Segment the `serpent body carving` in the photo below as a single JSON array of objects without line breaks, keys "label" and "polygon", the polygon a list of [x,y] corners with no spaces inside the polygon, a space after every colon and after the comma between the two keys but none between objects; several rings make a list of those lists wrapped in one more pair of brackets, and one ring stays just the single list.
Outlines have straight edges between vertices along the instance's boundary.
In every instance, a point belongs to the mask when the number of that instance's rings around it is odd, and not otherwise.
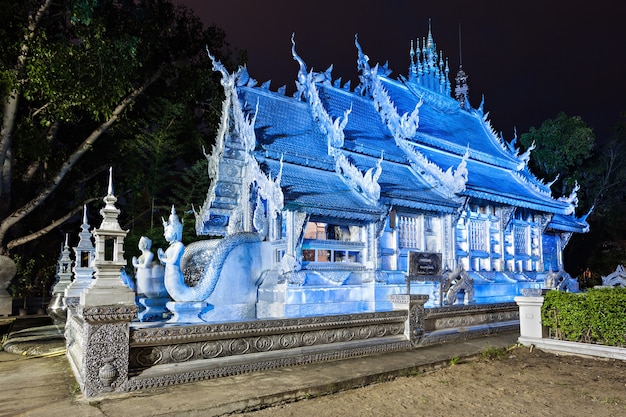
[{"label": "serpent body carving", "polygon": [[186,247],[180,261],[181,274],[166,274],[165,285],[168,292],[175,301],[204,301],[211,295],[218,281],[225,262],[231,251],[242,244],[259,242],[261,238],[258,233],[246,232],[241,232],[219,239],[215,239],[193,242]]}]

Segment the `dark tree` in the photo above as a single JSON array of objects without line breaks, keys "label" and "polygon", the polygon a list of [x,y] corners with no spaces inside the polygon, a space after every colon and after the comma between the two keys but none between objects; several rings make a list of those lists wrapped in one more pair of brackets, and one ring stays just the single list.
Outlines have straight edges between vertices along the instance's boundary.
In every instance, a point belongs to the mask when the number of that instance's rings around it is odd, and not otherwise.
[{"label": "dark tree", "polygon": [[[76,234],[83,205],[89,203],[94,225],[99,225],[98,210],[106,190],[108,167],[113,166],[115,190],[122,213],[121,221],[130,226],[143,220],[142,227],[161,215],[156,209],[182,203],[186,211],[193,202],[202,203],[200,188],[207,182],[206,169],[194,183],[198,186],[193,192],[176,194],[176,181],[188,178],[190,171],[199,176],[198,164],[203,162],[202,147],[211,145],[223,97],[218,75],[213,74],[206,48],[232,69],[234,58],[225,41],[225,33],[217,27],[204,28],[200,20],[183,6],[175,6],[168,0],[28,0],[24,1],[0,0],[0,88],[2,124],[0,132],[0,256],[19,254],[26,259],[35,251],[53,253],[49,260],[55,262],[65,232]],[[55,239],[38,239],[53,230]]]}]

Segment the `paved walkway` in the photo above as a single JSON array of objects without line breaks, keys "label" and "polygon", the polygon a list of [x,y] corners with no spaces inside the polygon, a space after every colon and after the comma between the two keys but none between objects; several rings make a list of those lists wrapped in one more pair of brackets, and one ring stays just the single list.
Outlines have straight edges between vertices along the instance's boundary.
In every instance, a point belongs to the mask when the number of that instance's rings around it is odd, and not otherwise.
[{"label": "paved walkway", "polygon": [[[456,343],[448,343],[402,352],[397,352],[265,371],[155,389],[148,392],[135,392],[104,399],[86,399],[80,393],[69,364],[64,354],[62,341],[49,342],[45,348],[23,345],[27,352],[46,352],[36,356],[0,351],[0,417],[7,416],[86,416],[130,416],[134,417],[151,416],[217,416],[240,412],[273,404],[325,394],[379,382],[422,371],[427,371],[447,366],[453,358],[463,359],[475,357],[492,348],[512,347],[517,341],[519,333],[507,333],[478,338]],[[37,341],[33,339],[29,343],[37,346]]]}]

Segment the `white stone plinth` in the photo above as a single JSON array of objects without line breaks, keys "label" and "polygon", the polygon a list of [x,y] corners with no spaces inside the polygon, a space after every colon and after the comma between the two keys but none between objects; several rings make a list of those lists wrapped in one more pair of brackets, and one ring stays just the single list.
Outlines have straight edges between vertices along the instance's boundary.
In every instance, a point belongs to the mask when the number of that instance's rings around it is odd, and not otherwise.
[{"label": "white stone plinth", "polygon": [[170,301],[166,303],[167,309],[174,315],[166,322],[173,323],[199,323],[204,322],[201,317],[201,315],[206,314],[213,306],[205,302],[182,302]]},{"label": "white stone plinth", "polygon": [[514,298],[519,307],[520,331],[520,338],[542,338],[541,308],[545,297],[539,296],[519,296]]}]

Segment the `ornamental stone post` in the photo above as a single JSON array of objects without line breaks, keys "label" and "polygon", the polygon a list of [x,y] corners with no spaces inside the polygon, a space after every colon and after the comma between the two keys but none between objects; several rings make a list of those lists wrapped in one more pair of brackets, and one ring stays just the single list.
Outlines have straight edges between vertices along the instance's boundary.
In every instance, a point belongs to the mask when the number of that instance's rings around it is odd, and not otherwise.
[{"label": "ornamental stone post", "polygon": [[429,299],[429,295],[419,294],[399,294],[397,295],[389,295],[388,298],[392,304],[393,310],[408,310],[408,316],[405,322],[405,329],[404,334],[411,343],[412,347],[417,347],[423,338],[424,332],[425,311],[424,306]]},{"label": "ornamental stone post", "polygon": [[80,386],[85,396],[90,397],[125,391],[128,378],[129,356],[129,340],[130,322],[136,317],[137,309],[134,292],[123,283],[120,277],[120,271],[126,264],[123,245],[127,231],[122,230],[118,222],[119,211],[114,204],[117,200],[113,193],[110,173],[108,195],[104,198],[105,206],[100,212],[103,218],[100,228],[93,231],[95,242],[95,255],[93,265],[95,272],[95,279],[81,294],[75,317],[66,333],[68,347],[67,353]]},{"label": "ornamental stone post", "polygon": [[71,283],[73,261],[70,257],[70,251],[68,243],[68,235],[66,234],[65,242],[63,246],[57,267],[57,279],[52,289],[52,298],[48,305],[47,310],[48,315],[51,317],[56,325],[65,325],[67,315],[66,312],[66,306],[64,302],[64,295],[67,288]]},{"label": "ornamental stone post", "polygon": [[541,289],[526,288],[522,290],[522,296],[513,297],[519,308],[520,330],[520,336],[519,341],[524,344],[524,340],[529,339],[541,339],[543,336],[543,329],[541,319],[541,309],[545,298],[541,294]]},{"label": "ornamental stone post", "polygon": [[74,280],[69,284],[65,290],[64,297],[64,305],[70,310],[75,309],[79,302],[81,293],[92,284],[94,270],[93,263],[95,252],[87,216],[87,209],[84,205],[83,216],[83,222],[81,226],[81,231],[78,235],[79,239],[77,246],[72,248],[75,256],[75,261],[73,269]]}]

